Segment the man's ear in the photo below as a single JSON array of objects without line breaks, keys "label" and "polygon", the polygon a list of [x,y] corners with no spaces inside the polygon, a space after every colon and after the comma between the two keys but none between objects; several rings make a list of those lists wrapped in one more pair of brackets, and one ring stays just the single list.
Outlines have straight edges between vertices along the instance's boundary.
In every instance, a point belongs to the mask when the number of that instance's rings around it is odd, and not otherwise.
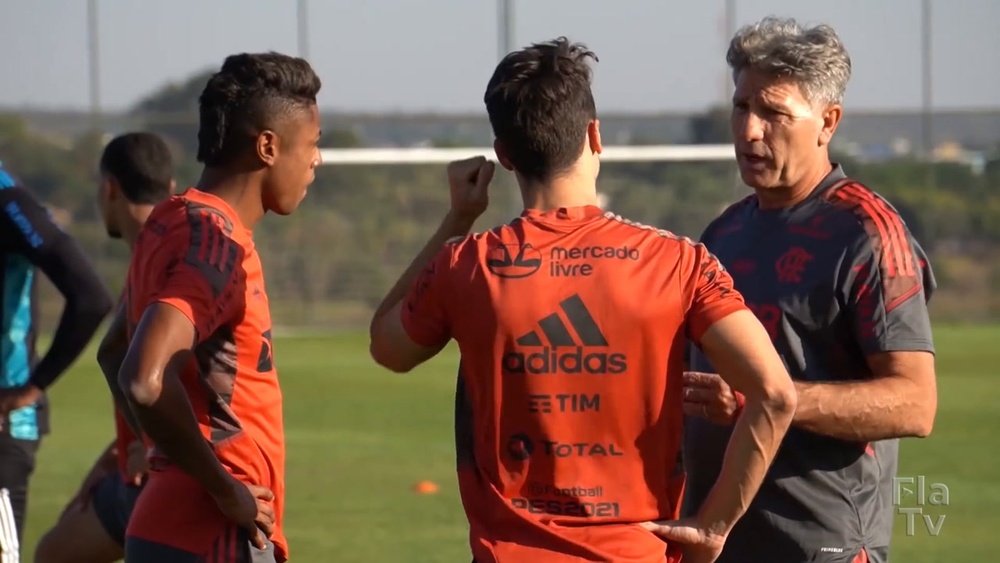
[{"label": "man's ear", "polygon": [[277,158],[280,151],[280,137],[272,130],[267,129],[263,131],[257,136],[256,149],[257,156],[260,161],[268,167],[273,166]]},{"label": "man's ear", "polygon": [[600,121],[597,119],[593,119],[588,125],[587,132],[588,142],[591,152],[597,154],[601,154],[603,150],[600,129]]},{"label": "man's ear", "polygon": [[498,161],[502,167],[509,171],[513,171],[514,167],[507,153],[505,146],[499,139],[495,139],[493,145]]},{"label": "man's ear", "polygon": [[827,146],[829,145],[842,118],[843,112],[842,106],[838,104],[832,104],[822,113],[822,127],[818,139],[818,146]]},{"label": "man's ear", "polygon": [[123,196],[120,184],[114,176],[107,174],[102,178],[101,187],[104,197],[106,197],[108,201],[113,203]]}]

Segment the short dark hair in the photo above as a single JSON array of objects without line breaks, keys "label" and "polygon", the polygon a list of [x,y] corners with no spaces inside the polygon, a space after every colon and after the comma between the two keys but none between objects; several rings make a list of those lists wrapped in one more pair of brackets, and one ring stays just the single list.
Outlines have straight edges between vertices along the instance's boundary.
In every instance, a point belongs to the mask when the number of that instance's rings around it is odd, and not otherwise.
[{"label": "short dark hair", "polygon": [[510,53],[499,63],[487,86],[484,99],[495,136],[504,146],[515,169],[523,175],[535,179],[546,180],[570,167],[580,155],[588,123],[596,118],[596,109],[591,87],[591,71],[587,58],[599,59],[581,43],[572,43],[564,36],[552,41],[534,44],[524,49]]},{"label": "short dark hair", "polygon": [[144,132],[133,132],[117,136],[108,143],[104,149],[99,164],[100,171],[115,178],[127,200],[134,204],[156,204],[170,197],[173,174],[173,165],[170,150],[165,141],[155,134]]},{"label": "short dark hair", "polygon": [[277,121],[294,111],[304,109],[316,103],[316,96],[321,86],[320,80],[306,60],[271,52],[259,54],[238,54],[227,57],[220,70],[210,78],[200,97],[200,123],[198,135],[198,161],[208,166],[218,166],[230,163],[244,150],[250,147],[258,134],[265,129],[274,129]]}]

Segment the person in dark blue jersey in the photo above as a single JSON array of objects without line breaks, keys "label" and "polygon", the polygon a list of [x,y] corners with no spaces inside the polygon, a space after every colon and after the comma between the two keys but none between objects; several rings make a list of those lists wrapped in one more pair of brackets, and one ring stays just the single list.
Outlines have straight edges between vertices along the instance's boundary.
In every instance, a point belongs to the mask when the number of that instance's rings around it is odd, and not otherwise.
[{"label": "person in dark blue jersey", "polygon": [[[110,295],[81,249],[71,236],[56,225],[45,208],[4,169],[0,168],[0,315],[0,476],[0,552],[7,555],[18,554],[26,511],[28,487],[40,441],[48,431],[48,406],[45,392],[79,356],[113,305]],[[64,307],[50,346],[39,361],[36,354],[38,319],[37,274],[40,270],[64,296]]]}]

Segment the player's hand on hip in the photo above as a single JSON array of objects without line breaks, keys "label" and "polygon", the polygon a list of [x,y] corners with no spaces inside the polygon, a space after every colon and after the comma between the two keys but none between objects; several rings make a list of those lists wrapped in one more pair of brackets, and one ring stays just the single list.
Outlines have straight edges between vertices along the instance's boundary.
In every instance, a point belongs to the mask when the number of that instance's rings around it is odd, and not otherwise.
[{"label": "player's hand on hip", "polygon": [[702,527],[693,519],[684,519],[673,521],[647,522],[640,524],[643,528],[654,533],[665,541],[681,544],[683,554],[682,563],[713,563],[722,552],[726,538],[726,536],[713,533],[707,529]]},{"label": "player's hand on hip", "polygon": [[275,522],[275,514],[273,506],[274,494],[269,488],[242,483],[234,478],[226,494],[215,497],[215,501],[223,515],[240,526],[251,532],[250,542],[259,549],[266,549],[266,538],[273,533]]},{"label": "player's hand on hip", "polygon": [[683,373],[683,410],[685,414],[704,418],[716,424],[723,425],[729,425],[734,422],[742,406],[742,396],[728,385],[718,374],[688,371]]},{"label": "player's hand on hip", "polygon": [[149,470],[149,465],[147,455],[147,449],[144,443],[140,440],[133,440],[127,447],[126,467],[128,483],[138,487],[143,483]]},{"label": "player's hand on hip", "polygon": [[451,162],[447,168],[447,174],[450,187],[451,207],[451,212],[460,218],[473,220],[481,215],[487,209],[489,201],[488,188],[494,174],[495,164],[482,156]]},{"label": "player's hand on hip", "polygon": [[19,387],[0,390],[0,416],[6,416],[10,411],[35,404],[42,398],[43,392],[37,387],[30,384]]}]

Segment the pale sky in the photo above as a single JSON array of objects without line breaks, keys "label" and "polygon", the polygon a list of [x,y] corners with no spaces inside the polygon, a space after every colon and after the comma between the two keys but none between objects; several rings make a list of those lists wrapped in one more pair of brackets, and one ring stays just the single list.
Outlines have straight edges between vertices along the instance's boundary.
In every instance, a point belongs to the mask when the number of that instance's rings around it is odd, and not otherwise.
[{"label": "pale sky", "polygon": [[[310,58],[324,84],[319,101],[324,110],[388,112],[395,111],[481,112],[483,90],[497,59],[496,0],[308,0]],[[516,46],[563,35],[585,43],[601,57],[595,69],[595,91],[600,112],[686,111],[702,109],[723,99],[725,75],[724,0],[514,0]],[[164,83],[182,80],[199,70],[218,67],[227,53],[270,50],[297,54],[296,1],[290,0],[97,0],[100,42],[100,76],[102,107],[112,110],[124,109]],[[768,15],[793,16],[806,23],[829,23],[840,33],[852,57],[855,72],[845,99],[850,109],[916,109],[921,104],[920,0],[735,0],[738,26]],[[0,59],[0,107],[87,108],[89,104],[86,0],[1,0],[0,30],[5,52]],[[1000,0],[932,0],[934,103],[935,108],[1000,108]]]}]

